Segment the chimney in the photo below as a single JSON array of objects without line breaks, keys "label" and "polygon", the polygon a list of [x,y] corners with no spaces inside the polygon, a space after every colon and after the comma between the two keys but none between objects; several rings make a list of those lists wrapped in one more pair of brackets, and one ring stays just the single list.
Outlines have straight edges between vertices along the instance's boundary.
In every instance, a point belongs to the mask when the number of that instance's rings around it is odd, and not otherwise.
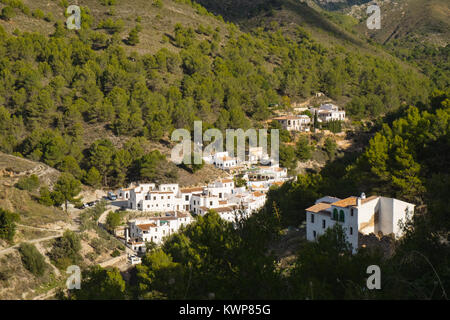
[{"label": "chimney", "polygon": [[360,199],[366,199],[366,196],[364,192],[362,192],[360,197],[362,198]]}]

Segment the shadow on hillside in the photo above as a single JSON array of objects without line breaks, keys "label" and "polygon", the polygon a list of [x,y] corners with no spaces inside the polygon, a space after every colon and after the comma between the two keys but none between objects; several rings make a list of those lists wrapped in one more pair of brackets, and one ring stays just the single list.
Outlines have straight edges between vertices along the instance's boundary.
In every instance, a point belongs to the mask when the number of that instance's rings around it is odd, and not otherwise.
[{"label": "shadow on hillside", "polygon": [[243,23],[247,20],[260,15],[271,16],[273,10],[279,10],[283,8],[288,11],[292,12],[298,16],[298,22],[303,22],[313,28],[327,32],[338,39],[359,45],[365,45],[362,41],[352,36],[331,22],[316,10],[310,7],[305,3],[293,0],[257,0],[253,1],[237,0],[231,0],[218,2],[211,0],[198,0],[198,2],[210,11],[223,16],[225,20],[231,21],[235,23]]}]

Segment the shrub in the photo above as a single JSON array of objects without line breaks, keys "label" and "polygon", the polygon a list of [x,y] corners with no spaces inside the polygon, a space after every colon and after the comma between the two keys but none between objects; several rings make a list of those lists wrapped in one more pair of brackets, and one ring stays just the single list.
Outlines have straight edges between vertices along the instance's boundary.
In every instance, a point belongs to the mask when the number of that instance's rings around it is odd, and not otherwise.
[{"label": "shrub", "polygon": [[34,174],[28,177],[24,177],[20,178],[18,182],[16,183],[15,187],[22,190],[26,190],[30,192],[35,191],[39,186],[39,178],[35,175]]},{"label": "shrub", "polygon": [[154,0],[152,5],[158,8],[162,8],[163,6],[163,2],[160,0]]},{"label": "shrub", "polygon": [[40,188],[40,197],[38,201],[42,204],[46,206],[50,206],[54,205],[54,202],[50,191],[47,186],[44,186]]},{"label": "shrub", "polygon": [[18,214],[14,213],[11,212],[0,208],[0,238],[5,239],[9,241],[12,241],[14,237],[16,229],[16,224],[14,223],[20,219],[20,218]]},{"label": "shrub", "polygon": [[139,31],[139,27],[137,26],[131,30],[128,36],[127,40],[127,44],[133,46],[139,43],[139,34],[138,36]]},{"label": "shrub", "polygon": [[13,8],[9,6],[7,6],[3,8],[1,12],[1,18],[4,20],[8,21],[15,16],[15,12]]},{"label": "shrub", "polygon": [[119,250],[115,249],[111,254],[112,257],[116,257],[121,255],[120,254]]},{"label": "shrub", "polygon": [[49,257],[54,265],[61,269],[65,269],[72,264],[76,264],[81,261],[81,257],[79,253],[81,249],[81,244],[80,237],[72,231],[68,230],[64,232],[62,237],[55,240],[52,250],[48,254]]},{"label": "shrub", "polygon": [[46,269],[47,265],[43,256],[36,248],[33,244],[27,243],[21,243],[19,250],[24,267],[34,275],[37,276],[42,276]]},{"label": "shrub", "polygon": [[45,16],[44,12],[42,10],[38,9],[37,9],[32,12],[32,16],[39,19],[43,19]]},{"label": "shrub", "polygon": [[111,232],[113,232],[115,228],[117,228],[121,223],[121,216],[120,212],[116,212],[110,211],[112,212],[109,212],[107,217],[106,224],[107,229]]}]

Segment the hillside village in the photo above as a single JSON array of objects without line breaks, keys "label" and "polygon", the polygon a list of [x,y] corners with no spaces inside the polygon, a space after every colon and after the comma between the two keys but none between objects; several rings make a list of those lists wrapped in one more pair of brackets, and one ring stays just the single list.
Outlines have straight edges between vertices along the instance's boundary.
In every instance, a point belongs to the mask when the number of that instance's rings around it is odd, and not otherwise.
[{"label": "hillside village", "polygon": [[[176,232],[182,227],[194,221],[194,217],[198,215],[203,216],[210,211],[217,212],[221,218],[235,224],[261,209],[266,204],[266,195],[271,186],[280,186],[287,181],[295,179],[295,176],[289,176],[286,168],[281,167],[263,152],[263,148],[249,146],[245,160],[232,156],[226,151],[203,156],[203,161],[218,168],[229,174],[229,177],[222,178],[205,185],[181,188],[178,184],[137,183],[125,188],[121,188],[108,196],[119,206],[121,210],[154,213],[153,217],[138,218],[129,220],[126,226],[115,232],[116,236],[123,241],[130,248],[140,255],[145,254],[148,241],[159,245],[165,238]],[[314,122],[323,123],[334,121],[345,122],[345,111],[341,110],[335,105],[328,103],[315,107],[295,108],[296,113],[310,111],[311,118],[305,114],[276,117],[271,120],[281,123],[283,129],[289,132],[311,132],[310,127],[314,127]],[[140,257],[130,254],[129,261],[133,264],[140,263]]]},{"label": "hillside village", "polygon": [[[114,194],[110,195],[122,210],[155,213],[155,217],[148,217],[129,220],[125,228],[120,228],[120,233],[116,233],[131,249],[141,254],[146,252],[146,242],[161,243],[165,237],[177,232],[180,228],[194,221],[194,216],[203,216],[210,211],[217,212],[221,218],[232,223],[238,223],[240,219],[245,219],[265,205],[267,193],[271,186],[279,186],[295,177],[288,176],[286,168],[282,168],[277,164],[266,166],[258,165],[257,149],[254,153],[249,153],[249,161],[242,162],[235,158],[230,158],[226,152],[214,154],[212,160],[214,165],[232,174],[226,178],[222,178],[203,186],[180,188],[178,184],[138,184],[125,188],[121,188]],[[139,260],[132,256],[128,259],[134,263]],[[235,183],[239,181],[239,186]]]},{"label": "hillside village", "polygon": [[[122,300],[291,299],[447,299],[450,274],[448,199],[449,181],[449,129],[448,6],[443,0],[431,0],[424,8],[420,0],[382,1],[383,30],[366,30],[367,5],[353,5],[355,1],[239,0],[220,1],[200,0],[102,0],[58,1],[0,0],[0,179],[0,299]],[[210,146],[196,140],[196,124],[201,122],[200,136],[211,129],[223,134],[227,131],[260,132],[255,147],[249,134],[241,141],[206,154],[201,148]],[[186,139],[195,156],[201,151],[201,162],[191,163],[192,154],[184,155],[180,163],[170,158],[178,145],[173,133],[182,131],[195,139]],[[368,265],[382,266],[382,290],[370,290],[366,285]],[[75,266],[82,271],[82,289],[70,289],[68,269]],[[72,5],[80,6],[81,29],[68,29]],[[261,143],[262,131],[269,132],[270,140]],[[429,16],[418,20],[424,11]]]}]

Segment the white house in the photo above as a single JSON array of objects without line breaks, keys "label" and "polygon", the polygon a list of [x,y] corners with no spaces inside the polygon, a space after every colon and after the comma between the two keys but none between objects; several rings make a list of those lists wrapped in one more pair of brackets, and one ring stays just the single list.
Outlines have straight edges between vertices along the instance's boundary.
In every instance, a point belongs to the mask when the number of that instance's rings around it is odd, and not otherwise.
[{"label": "white house", "polygon": [[[220,207],[221,206],[225,206],[226,202],[226,200],[220,200],[218,196],[201,193],[202,194],[193,194],[191,198],[191,205],[190,205],[192,213],[202,215],[202,211],[199,209],[203,207],[207,209]],[[219,203],[219,201],[225,201],[225,203]]]},{"label": "white house", "polygon": [[189,213],[181,212],[170,212],[163,216],[158,216],[132,220],[128,222],[128,228],[126,231],[126,240],[133,250],[140,252],[146,252],[145,242],[152,242],[158,244],[162,242],[164,238],[178,231],[182,226],[186,226],[192,222],[192,218]]},{"label": "white house", "polygon": [[192,195],[197,194],[203,194],[205,187],[203,186],[201,187],[197,187],[181,188],[180,191],[181,196],[182,200],[183,210],[186,211],[192,211],[191,206],[191,201]]},{"label": "white house", "polygon": [[309,131],[309,125],[311,121],[311,119],[306,115],[287,115],[285,116],[277,117],[273,119],[280,123],[283,128],[284,129],[290,131]]},{"label": "white house", "polygon": [[235,157],[231,157],[228,155],[228,152],[226,152],[227,155],[222,156],[218,157],[215,157],[214,162],[215,166],[223,170],[228,170],[236,166],[237,166],[238,163],[236,158]]},{"label": "white house", "polygon": [[230,178],[225,178],[216,181],[210,184],[205,188],[205,192],[210,195],[216,196],[220,199],[224,199],[233,194],[235,186],[234,185],[234,181]]},{"label": "white house", "polygon": [[258,164],[259,162],[264,163],[266,163],[270,161],[270,159],[266,151],[265,153],[263,147],[253,147],[249,146],[246,164]]},{"label": "white house", "polygon": [[155,184],[141,184],[130,191],[130,197],[127,206],[133,210],[146,211],[159,212],[178,211],[183,210],[183,206],[184,204],[179,192],[179,188],[178,184],[161,184],[157,189]]},{"label": "white house", "polygon": [[314,205],[306,209],[306,222],[307,240],[312,241],[316,240],[319,236],[323,235],[328,228],[333,227],[336,223],[340,223],[343,227],[347,236],[347,241],[351,243],[354,253],[358,248],[358,232],[365,234],[382,232],[384,235],[393,234],[396,236],[401,236],[401,230],[399,226],[399,221],[404,221],[408,214],[414,213],[414,205],[400,200],[381,196],[373,196],[366,198],[364,193],[359,197],[352,196],[341,200],[333,197],[325,197],[317,200]]},{"label": "white house", "polygon": [[339,110],[339,107],[333,104],[327,103],[329,104],[324,104],[322,105],[318,108],[310,108],[310,111],[313,115],[316,114],[319,122],[326,122],[335,120],[344,121],[346,116],[345,115],[345,111],[343,110]]}]

